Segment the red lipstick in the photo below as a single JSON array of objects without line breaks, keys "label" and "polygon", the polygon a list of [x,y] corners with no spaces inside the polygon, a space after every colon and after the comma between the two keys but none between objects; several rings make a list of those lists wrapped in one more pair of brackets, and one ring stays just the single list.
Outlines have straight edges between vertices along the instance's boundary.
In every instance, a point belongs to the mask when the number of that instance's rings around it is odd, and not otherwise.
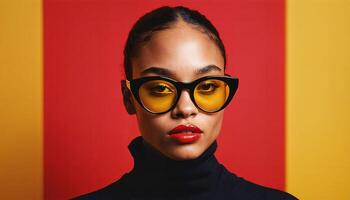
[{"label": "red lipstick", "polygon": [[183,144],[187,144],[196,142],[200,137],[203,131],[197,127],[193,125],[179,125],[173,129],[168,133],[171,138],[177,142]]}]

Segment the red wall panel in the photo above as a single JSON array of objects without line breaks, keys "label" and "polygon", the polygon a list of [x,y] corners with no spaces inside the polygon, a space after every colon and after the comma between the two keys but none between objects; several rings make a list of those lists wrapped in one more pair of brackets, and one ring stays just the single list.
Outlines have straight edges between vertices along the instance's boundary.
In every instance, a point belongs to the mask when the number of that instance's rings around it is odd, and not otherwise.
[{"label": "red wall panel", "polygon": [[228,73],[240,77],[240,87],[234,100],[225,112],[225,118],[222,131],[219,137],[218,157],[225,166],[238,175],[258,183],[281,189],[284,189],[284,1],[280,0],[261,1],[257,0],[213,1],[118,1],[96,0],[85,1],[67,0],[44,0],[44,155],[45,199],[67,198],[97,189],[112,182],[131,169],[132,159],[127,149],[129,142],[139,134],[134,116],[128,116],[123,108],[119,82],[123,78],[122,53],[126,37],[133,23],[145,12],[162,5],[183,5],[199,10],[209,18],[219,30],[226,46],[228,57]]}]

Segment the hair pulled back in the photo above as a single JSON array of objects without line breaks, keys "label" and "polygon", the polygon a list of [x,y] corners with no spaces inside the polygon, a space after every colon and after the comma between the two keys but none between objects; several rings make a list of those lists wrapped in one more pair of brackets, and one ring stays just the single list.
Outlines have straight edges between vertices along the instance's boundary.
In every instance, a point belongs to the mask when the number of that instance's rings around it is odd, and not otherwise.
[{"label": "hair pulled back", "polygon": [[129,33],[124,50],[124,68],[126,79],[131,80],[132,78],[132,69],[131,62],[132,58],[136,57],[138,53],[140,46],[149,40],[154,32],[170,28],[172,24],[180,20],[195,26],[203,31],[215,42],[219,49],[224,59],[224,63],[226,66],[226,54],[224,46],[218,32],[211,22],[203,15],[197,11],[181,6],[173,7],[165,6],[156,9],[142,16],[134,25]]}]

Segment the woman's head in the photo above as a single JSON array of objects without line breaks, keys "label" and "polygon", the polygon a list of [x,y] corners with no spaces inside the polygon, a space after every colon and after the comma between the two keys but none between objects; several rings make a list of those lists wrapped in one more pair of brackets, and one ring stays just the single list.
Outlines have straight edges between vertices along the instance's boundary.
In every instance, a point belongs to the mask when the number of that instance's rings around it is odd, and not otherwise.
[{"label": "woman's head", "polygon": [[[132,94],[130,86],[122,85],[124,103],[129,114],[136,114],[140,131],[146,144],[157,150],[164,155],[173,159],[179,160],[194,159],[203,153],[214,141],[218,135],[221,127],[223,116],[223,107],[217,99],[222,99],[222,103],[231,99],[234,93],[235,88],[227,85],[225,81],[229,81],[233,84],[232,79],[224,78],[226,61],[224,47],[218,33],[214,27],[204,16],[197,12],[183,7],[162,7],[151,12],[140,18],[130,32],[124,52],[125,59],[124,63],[126,78],[134,84]],[[205,97],[215,88],[215,97],[207,101]],[[152,107],[147,106],[147,100],[158,102]],[[181,90],[178,82],[187,83],[193,82],[193,84],[181,84],[185,87]],[[206,79],[207,76],[220,76],[216,79]],[[148,77],[156,77],[161,77],[150,81]],[[131,80],[141,80],[136,82]]]}]

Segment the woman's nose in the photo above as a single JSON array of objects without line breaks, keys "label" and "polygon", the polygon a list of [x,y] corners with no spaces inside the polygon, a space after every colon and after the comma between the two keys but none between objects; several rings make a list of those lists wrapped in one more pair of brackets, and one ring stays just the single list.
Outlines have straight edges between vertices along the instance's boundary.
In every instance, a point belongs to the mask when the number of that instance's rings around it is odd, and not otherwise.
[{"label": "woman's nose", "polygon": [[198,110],[197,108],[192,101],[188,90],[182,90],[178,101],[175,107],[171,112],[172,117],[175,118],[186,118],[197,115],[198,114]]}]

